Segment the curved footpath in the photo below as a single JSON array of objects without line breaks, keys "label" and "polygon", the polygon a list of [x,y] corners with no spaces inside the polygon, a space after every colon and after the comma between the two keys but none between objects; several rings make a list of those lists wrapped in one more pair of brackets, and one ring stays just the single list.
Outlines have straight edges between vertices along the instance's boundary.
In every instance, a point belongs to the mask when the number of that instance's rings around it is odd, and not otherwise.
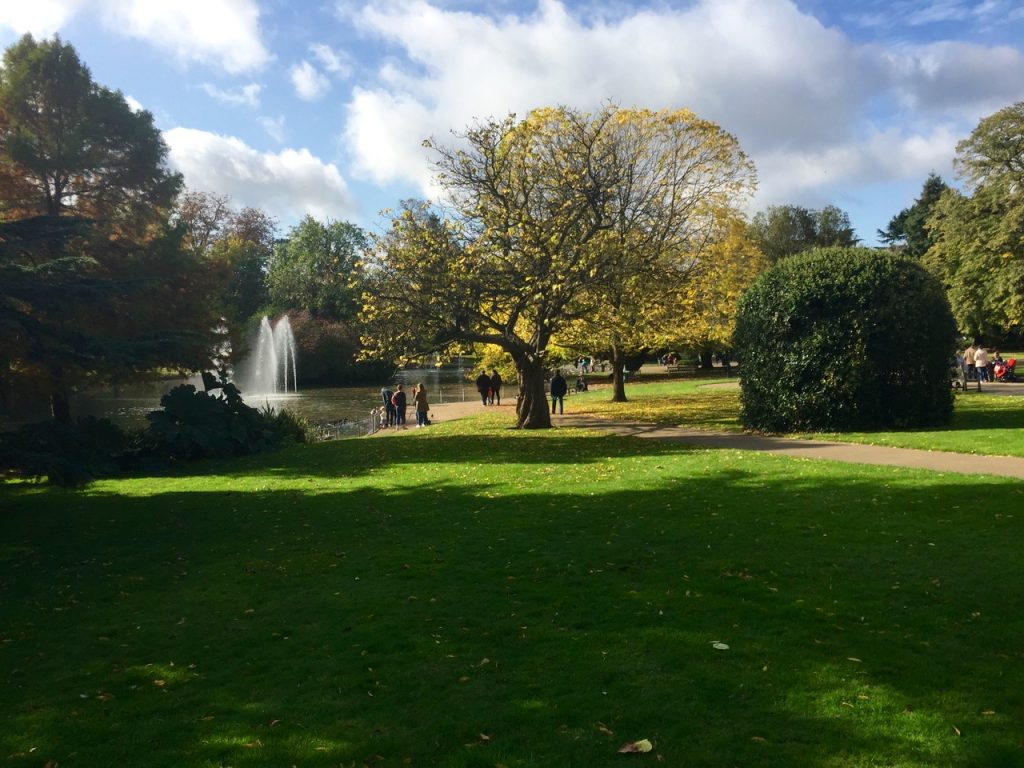
[{"label": "curved footpath", "polygon": [[[708,431],[695,429],[606,419],[584,414],[567,413],[553,417],[557,426],[586,428],[610,432],[620,435],[707,447],[769,452],[797,458],[820,459],[859,464],[905,467],[963,474],[979,474],[1024,479],[1024,458],[981,455],[876,446],[871,445]],[[469,401],[431,406],[433,420],[441,422],[479,413],[486,409],[478,403]],[[495,407],[512,412],[513,406],[509,404]]]}]

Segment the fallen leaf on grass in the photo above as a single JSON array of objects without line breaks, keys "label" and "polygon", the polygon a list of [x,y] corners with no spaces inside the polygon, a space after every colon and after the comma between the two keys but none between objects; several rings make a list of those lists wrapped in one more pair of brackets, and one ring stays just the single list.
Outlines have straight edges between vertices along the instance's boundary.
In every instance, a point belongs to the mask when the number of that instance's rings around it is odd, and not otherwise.
[{"label": "fallen leaf on grass", "polygon": [[598,722],[598,729],[599,731],[608,735],[613,735],[614,732],[607,727],[604,723]]},{"label": "fallen leaf on grass", "polygon": [[953,730],[958,737],[961,736],[961,732],[959,728],[955,726],[952,726]]},{"label": "fallen leaf on grass", "polygon": [[717,650],[729,650],[730,646],[724,643],[718,642],[714,642],[712,645],[713,648]]},{"label": "fallen leaf on grass", "polygon": [[862,661],[860,658],[852,657],[848,657],[847,660],[857,663],[862,663]]},{"label": "fallen leaf on grass", "polygon": [[642,753],[646,753],[653,750],[653,745],[649,740],[645,739],[640,740],[628,743],[619,748],[618,752],[623,754]]},{"label": "fallen leaf on grass", "polygon": [[758,736],[754,736],[750,738],[752,739],[750,740],[761,743],[766,741],[767,740],[763,737]]}]

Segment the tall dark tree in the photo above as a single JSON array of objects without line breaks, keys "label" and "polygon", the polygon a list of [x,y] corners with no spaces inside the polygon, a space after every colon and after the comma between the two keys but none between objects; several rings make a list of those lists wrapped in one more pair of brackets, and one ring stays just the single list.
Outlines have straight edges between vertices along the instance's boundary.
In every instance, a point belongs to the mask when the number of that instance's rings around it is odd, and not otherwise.
[{"label": "tall dark tree", "polygon": [[965,194],[949,188],[943,192],[928,223],[928,230],[934,241],[922,260],[923,264],[941,279],[947,290],[954,314],[962,332],[988,338],[1024,335],[1024,102],[1018,102],[981,120],[969,137],[958,144],[955,166],[967,185]]},{"label": "tall dark tree", "polygon": [[748,235],[757,245],[770,263],[775,263],[784,258],[817,247],[851,247],[860,242],[851,226],[848,214],[834,205],[829,205],[819,210],[810,209],[795,205],[777,205],[755,214],[748,229]]},{"label": "tall dark tree", "polygon": [[949,187],[938,175],[931,173],[925,182],[920,195],[911,206],[905,208],[892,218],[885,230],[878,230],[879,239],[884,243],[901,251],[904,255],[919,260],[933,243],[933,239],[927,228],[927,222],[931,217],[942,194]]},{"label": "tall dark tree", "polygon": [[289,231],[287,237],[277,243],[270,261],[267,278],[270,303],[278,310],[297,309],[308,310],[312,315],[338,320],[351,320],[357,315],[362,289],[361,276],[368,245],[366,234],[358,227],[348,222],[338,221],[322,223],[308,215]]},{"label": "tall dark tree", "polygon": [[276,221],[262,210],[247,206],[232,216],[215,251],[215,256],[225,262],[229,271],[229,278],[222,301],[231,317],[241,326],[267,306],[268,298],[267,278],[276,238]]},{"label": "tall dark tree", "polygon": [[[86,380],[121,380],[157,366],[193,368],[203,365],[212,341],[208,282],[201,266],[183,249],[180,235],[168,225],[168,214],[182,179],[166,168],[166,147],[148,112],[133,112],[121,94],[96,84],[72,47],[57,39],[38,42],[28,35],[5,51],[0,82],[0,223],[13,226],[38,219],[37,237],[2,251],[3,269],[8,274],[32,271],[38,291],[17,296],[8,281],[0,289],[4,301],[18,310],[7,317],[9,331],[0,341],[4,377],[29,379],[49,392],[53,416],[58,421],[70,421],[70,393]],[[70,229],[52,222],[66,219],[81,223]]]}]

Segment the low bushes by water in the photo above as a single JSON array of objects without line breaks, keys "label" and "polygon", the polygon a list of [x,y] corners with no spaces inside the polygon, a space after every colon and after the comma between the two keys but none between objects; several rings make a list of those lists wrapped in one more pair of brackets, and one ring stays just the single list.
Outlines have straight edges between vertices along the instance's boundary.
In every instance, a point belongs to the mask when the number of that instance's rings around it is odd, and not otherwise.
[{"label": "low bushes by water", "polygon": [[17,431],[0,436],[0,472],[7,476],[42,479],[61,485],[80,485],[100,477],[109,477],[146,469],[166,468],[178,462],[209,458],[224,458],[273,450],[288,442],[306,442],[309,423],[288,411],[258,410],[245,404],[238,389],[230,383],[222,383],[220,395],[199,391],[191,384],[176,387],[161,398],[162,409],[147,414],[149,426],[142,430],[124,430],[106,419],[84,418],[73,424],[42,423],[28,425]]}]

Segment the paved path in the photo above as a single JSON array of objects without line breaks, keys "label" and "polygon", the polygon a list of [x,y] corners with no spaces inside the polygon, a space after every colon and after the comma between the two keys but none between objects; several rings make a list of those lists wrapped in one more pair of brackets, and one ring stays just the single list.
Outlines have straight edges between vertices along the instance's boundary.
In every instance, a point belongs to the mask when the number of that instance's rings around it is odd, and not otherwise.
[{"label": "paved path", "polygon": [[609,431],[621,435],[708,447],[768,452],[798,458],[821,459],[860,464],[906,467],[964,474],[983,474],[1024,479],[1024,458],[953,453],[836,442],[755,435],[743,433],[727,433],[641,423],[609,420],[582,414],[567,414],[556,418],[556,424]]},{"label": "paved path", "polygon": [[[663,440],[675,443],[708,447],[768,452],[797,458],[820,459],[860,464],[903,467],[964,474],[981,474],[1024,479],[1024,458],[953,453],[804,439],[765,436],[742,433],[728,433],[634,422],[612,420],[584,414],[567,413],[553,418],[556,426],[589,428],[637,438]],[[510,403],[486,408],[476,401],[432,405],[433,421],[441,422],[495,409],[507,414],[514,420],[514,405]]]}]

